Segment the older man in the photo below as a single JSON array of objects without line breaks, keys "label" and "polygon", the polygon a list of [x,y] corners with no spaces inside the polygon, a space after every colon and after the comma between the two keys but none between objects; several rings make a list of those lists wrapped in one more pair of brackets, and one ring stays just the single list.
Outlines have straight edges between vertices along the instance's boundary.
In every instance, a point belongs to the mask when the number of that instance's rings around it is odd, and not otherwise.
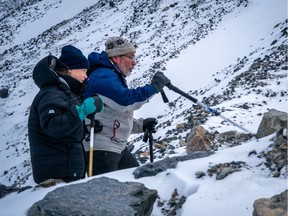
[{"label": "older man", "polygon": [[[131,133],[139,133],[146,129],[146,127],[157,124],[156,118],[141,119],[135,120],[133,117],[133,112],[138,109],[144,104],[148,102],[148,99],[160,91],[166,85],[171,81],[161,72],[157,72],[152,79],[150,84],[133,89],[129,89],[126,83],[126,77],[130,75],[136,63],[135,58],[136,50],[133,44],[121,37],[110,37],[105,43],[106,50],[100,53],[92,52],[88,57],[89,62],[92,69],[88,82],[88,87],[84,94],[84,98],[97,94],[103,97],[105,102],[105,108],[104,112],[97,114],[95,118],[103,124],[103,130],[95,135],[95,141],[93,157],[93,175],[109,172],[117,170],[139,166],[138,162],[126,148],[127,139]],[[90,147],[86,145],[85,147],[87,151]]]}]

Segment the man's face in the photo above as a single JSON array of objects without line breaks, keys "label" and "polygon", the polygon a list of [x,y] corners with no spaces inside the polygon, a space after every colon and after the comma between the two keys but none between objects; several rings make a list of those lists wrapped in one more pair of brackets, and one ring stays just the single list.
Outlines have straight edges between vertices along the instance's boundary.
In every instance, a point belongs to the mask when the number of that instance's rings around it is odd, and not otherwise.
[{"label": "man's face", "polygon": [[137,53],[133,52],[135,53],[129,53],[124,55],[113,57],[112,60],[117,66],[120,70],[126,77],[129,76],[134,68],[135,64],[136,66],[135,55]]}]

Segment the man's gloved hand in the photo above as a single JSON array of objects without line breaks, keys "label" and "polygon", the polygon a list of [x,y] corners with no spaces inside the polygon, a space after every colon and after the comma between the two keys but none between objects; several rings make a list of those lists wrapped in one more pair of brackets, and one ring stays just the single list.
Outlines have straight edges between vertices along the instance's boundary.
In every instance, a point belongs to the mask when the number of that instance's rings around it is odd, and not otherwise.
[{"label": "man's gloved hand", "polygon": [[85,99],[81,105],[80,106],[76,105],[76,109],[78,112],[79,117],[81,121],[83,120],[89,115],[95,112],[102,112],[104,109],[104,104],[103,100],[100,96],[96,95]]},{"label": "man's gloved hand", "polygon": [[151,81],[151,84],[156,88],[157,92],[160,92],[164,87],[164,86],[168,85],[171,81],[165,76],[163,72],[158,72],[160,71],[156,72],[154,76]]},{"label": "man's gloved hand", "polygon": [[143,120],[143,130],[145,133],[146,129],[147,129],[153,133],[157,132],[156,131],[156,128],[155,127],[158,122],[157,119],[153,118],[147,118]]}]

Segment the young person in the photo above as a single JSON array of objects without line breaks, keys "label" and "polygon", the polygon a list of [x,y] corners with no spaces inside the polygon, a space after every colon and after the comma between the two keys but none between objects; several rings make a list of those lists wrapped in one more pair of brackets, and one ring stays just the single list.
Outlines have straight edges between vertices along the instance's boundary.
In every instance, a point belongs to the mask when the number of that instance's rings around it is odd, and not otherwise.
[{"label": "young person", "polygon": [[83,121],[86,116],[93,113],[103,111],[103,100],[98,96],[89,97],[82,102],[81,97],[85,86],[84,82],[87,78],[86,72],[89,67],[89,62],[79,49],[71,45],[62,47],[61,55],[59,59],[51,55],[44,58],[36,65],[33,71],[33,79],[35,83],[40,89],[38,93],[35,97],[31,106],[28,122],[28,133],[30,145],[30,151],[33,175],[34,180],[37,184],[49,179],[60,179],[66,182],[77,180],[85,176],[86,170],[85,154],[82,142],[84,135],[84,130]]}]

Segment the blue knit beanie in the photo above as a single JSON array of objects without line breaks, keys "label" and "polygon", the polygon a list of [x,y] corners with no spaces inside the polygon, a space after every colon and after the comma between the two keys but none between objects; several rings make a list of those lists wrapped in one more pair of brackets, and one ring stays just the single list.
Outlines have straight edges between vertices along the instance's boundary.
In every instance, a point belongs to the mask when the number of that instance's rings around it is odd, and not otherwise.
[{"label": "blue knit beanie", "polygon": [[70,69],[88,69],[89,67],[89,63],[87,59],[82,53],[80,50],[75,47],[71,45],[66,45],[68,46],[64,46],[61,51],[61,55],[59,58],[60,61],[66,65]]}]

